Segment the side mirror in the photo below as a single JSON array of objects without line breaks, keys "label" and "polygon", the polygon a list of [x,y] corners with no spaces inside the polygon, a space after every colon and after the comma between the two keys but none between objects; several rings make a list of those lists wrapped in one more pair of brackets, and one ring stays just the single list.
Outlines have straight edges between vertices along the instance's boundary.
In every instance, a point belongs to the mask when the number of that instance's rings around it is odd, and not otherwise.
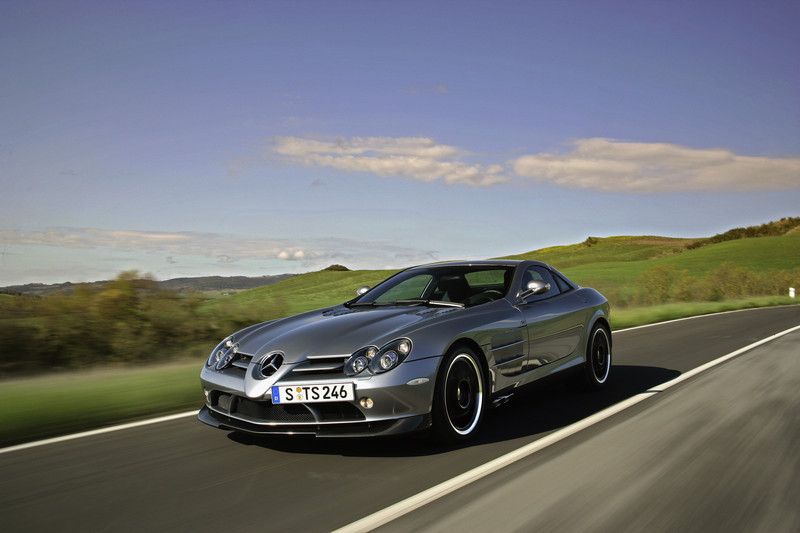
[{"label": "side mirror", "polygon": [[356,290],[356,294],[359,296],[363,295],[364,294],[370,290],[370,287],[368,286],[362,286]]},{"label": "side mirror", "polygon": [[550,284],[540,281],[530,281],[527,285],[525,289],[521,291],[518,295],[518,299],[524,299],[530,296],[536,295],[543,294],[550,290],[551,287]]}]

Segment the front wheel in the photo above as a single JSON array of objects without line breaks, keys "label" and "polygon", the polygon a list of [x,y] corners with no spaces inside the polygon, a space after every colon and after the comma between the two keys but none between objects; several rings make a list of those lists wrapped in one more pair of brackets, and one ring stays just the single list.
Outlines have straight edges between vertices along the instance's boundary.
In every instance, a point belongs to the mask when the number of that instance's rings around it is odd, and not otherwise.
[{"label": "front wheel", "polygon": [[437,377],[432,412],[433,432],[438,441],[454,442],[468,439],[477,431],[484,416],[487,393],[485,389],[485,376],[477,355],[469,348],[461,347],[451,351],[443,360]]},{"label": "front wheel", "polygon": [[585,380],[590,388],[601,388],[608,380],[612,364],[611,345],[611,336],[607,328],[599,324],[592,329],[587,346],[586,361],[584,364],[584,374]]}]

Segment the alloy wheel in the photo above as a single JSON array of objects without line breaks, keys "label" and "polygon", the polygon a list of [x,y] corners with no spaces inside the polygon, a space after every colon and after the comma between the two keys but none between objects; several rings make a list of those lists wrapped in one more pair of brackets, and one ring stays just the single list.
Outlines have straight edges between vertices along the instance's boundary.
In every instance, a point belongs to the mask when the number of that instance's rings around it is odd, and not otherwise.
[{"label": "alloy wheel", "polygon": [[453,430],[460,435],[467,435],[474,430],[479,420],[483,407],[483,386],[480,370],[473,358],[466,354],[462,353],[455,356],[450,363],[445,380],[444,395],[445,411],[449,422]]}]

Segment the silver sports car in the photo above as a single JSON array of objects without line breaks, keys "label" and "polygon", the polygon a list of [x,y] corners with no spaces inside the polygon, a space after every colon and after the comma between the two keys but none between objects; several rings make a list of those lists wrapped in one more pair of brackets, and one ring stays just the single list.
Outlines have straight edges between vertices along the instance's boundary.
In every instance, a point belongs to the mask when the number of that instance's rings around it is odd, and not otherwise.
[{"label": "silver sports car", "polygon": [[595,289],[579,287],[551,266],[537,261],[479,261],[438,263],[405,269],[373,287],[357,289],[357,297],[340,305],[250,326],[228,337],[215,347],[200,373],[207,403],[199,413],[200,421],[222,429],[264,434],[307,434],[330,437],[395,434],[430,428],[441,440],[467,439],[478,430],[489,406],[505,401],[517,388],[554,373],[579,365],[589,387],[601,387],[608,379],[611,366],[611,337],[608,301]]}]

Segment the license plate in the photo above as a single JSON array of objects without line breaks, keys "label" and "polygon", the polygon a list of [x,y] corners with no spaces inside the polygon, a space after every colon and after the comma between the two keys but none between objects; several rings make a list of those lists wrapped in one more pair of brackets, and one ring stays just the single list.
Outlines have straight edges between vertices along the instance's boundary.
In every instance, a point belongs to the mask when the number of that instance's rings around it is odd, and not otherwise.
[{"label": "license plate", "polygon": [[332,383],[328,384],[300,385],[290,385],[274,386],[271,388],[272,404],[300,403],[311,403],[345,401],[353,401],[355,398],[355,386],[351,383]]}]

